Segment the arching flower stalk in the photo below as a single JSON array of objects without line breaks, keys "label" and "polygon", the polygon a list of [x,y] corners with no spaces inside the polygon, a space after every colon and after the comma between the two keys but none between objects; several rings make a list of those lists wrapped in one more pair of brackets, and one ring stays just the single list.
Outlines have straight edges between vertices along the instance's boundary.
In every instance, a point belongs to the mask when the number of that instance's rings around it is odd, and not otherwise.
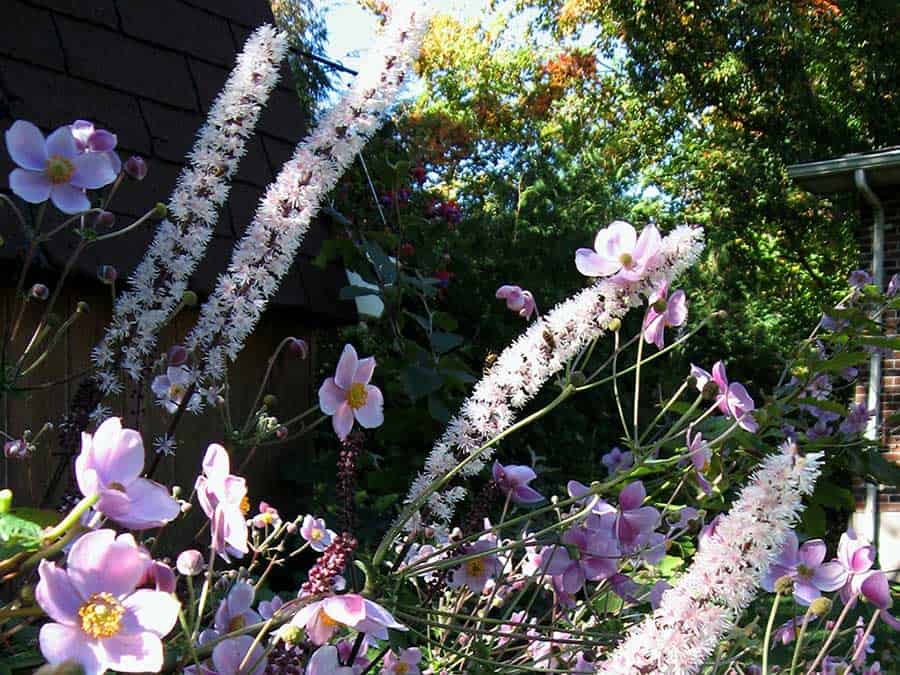
[{"label": "arching flower stalk", "polygon": [[[429,454],[423,470],[414,480],[405,502],[411,505],[452,470],[461,460],[512,425],[518,412],[537,394],[544,384],[594,340],[609,330],[610,324],[624,316],[630,308],[640,306],[661,284],[669,283],[697,260],[703,248],[703,233],[701,229],[681,225],[661,240],[658,252],[636,280],[613,277],[600,280],[559,305],[536,321],[503,352],[463,405],[459,414],[451,420],[446,431]],[[438,524],[448,524],[454,514],[456,505],[467,494],[464,487],[457,485],[435,492],[428,499],[428,516]],[[461,469],[459,476],[463,478],[480,473],[492,455],[489,449]],[[416,528],[422,521],[421,514],[403,524],[409,530]]]},{"label": "arching flower stalk", "polygon": [[143,259],[131,276],[128,289],[116,300],[112,321],[102,341],[93,351],[93,360],[98,369],[98,382],[105,394],[121,391],[119,367],[134,380],[140,379],[142,370],[156,343],[158,332],[181,301],[187,288],[188,279],[205,253],[217,222],[219,210],[227,199],[231,181],[246,150],[246,142],[253,134],[260,114],[279,77],[279,70],[287,49],[286,36],[271,26],[263,25],[250,36],[222,91],[211,106],[207,120],[200,132],[168,204],[168,217],[159,224],[156,234]]},{"label": "arching flower stalk", "polygon": [[372,54],[348,91],[298,146],[262,199],[243,239],[237,244],[227,272],[220,277],[214,292],[203,306],[198,324],[186,340],[186,345],[200,360],[200,376],[206,383],[221,381],[227,361],[236,358],[267,304],[291,266],[312,221],[326,196],[381,124],[384,113],[394,101],[418,52],[428,21],[424,9],[411,3],[393,7],[392,17]]},{"label": "arching flower stalk", "polygon": [[703,540],[694,562],[675,587],[665,592],[658,610],[630,631],[626,639],[599,668],[598,673],[613,675],[649,672],[690,674],[698,671],[716,648],[722,636],[738,619],[753,598],[761,581],[779,552],[803,509],[802,497],[811,493],[819,475],[822,455],[818,453],[800,456],[794,443],[785,443],[778,454],[770,455],[752,477],[727,515],[718,520],[713,533]]}]

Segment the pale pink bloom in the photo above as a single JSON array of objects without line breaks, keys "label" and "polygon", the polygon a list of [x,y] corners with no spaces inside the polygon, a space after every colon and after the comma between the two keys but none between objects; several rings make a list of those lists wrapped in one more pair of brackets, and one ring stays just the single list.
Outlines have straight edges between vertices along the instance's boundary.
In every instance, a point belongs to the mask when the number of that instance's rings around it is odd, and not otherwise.
[{"label": "pale pink bloom", "polygon": [[746,389],[741,383],[735,382],[729,383],[723,362],[719,361],[713,365],[712,374],[693,364],[691,366],[691,374],[696,380],[698,389],[702,392],[709,383],[714,383],[719,391],[715,397],[719,410],[725,415],[738,420],[740,427],[752,433],[758,429],[758,424],[752,414],[755,404]]},{"label": "pale pink bloom", "polygon": [[374,357],[359,359],[355,349],[349,344],[344,347],[336,369],[335,376],[327,378],[318,391],[320,409],[327,415],[331,415],[334,431],[341,440],[346,438],[353,426],[354,419],[366,428],[374,428],[383,424],[383,396],[380,390],[370,383],[376,363]]},{"label": "pale pink bloom", "polygon": [[185,675],[264,675],[268,664],[262,644],[254,644],[254,636],[246,635],[241,635],[218,642],[213,649],[211,662],[201,663],[199,670],[195,665],[187,666],[183,671]]},{"label": "pale pink bloom", "polygon": [[198,476],[195,485],[196,494],[201,507],[211,522],[212,538],[211,547],[225,560],[230,562],[230,555],[239,558],[248,552],[247,529],[243,507],[247,491],[245,478],[230,474],[230,460],[225,448],[217,444],[210,444],[204,457],[202,475]]},{"label": "pale pink bloom", "polygon": [[252,609],[255,592],[253,585],[243,581],[238,581],[232,587],[228,594],[221,602],[215,614],[214,625],[216,631],[221,635],[235,631],[260,622],[262,619],[259,613]]},{"label": "pale pink bloom", "polygon": [[633,226],[624,221],[614,221],[608,227],[600,230],[596,236],[593,250],[585,248],[577,249],[575,262],[577,269],[587,277],[613,277],[613,279],[629,282],[640,280],[655,263],[661,248],[661,237],[655,225],[646,225],[639,238]]},{"label": "pale pink bloom", "polygon": [[301,537],[308,542],[313,550],[320,552],[324,551],[332,542],[336,536],[335,532],[327,528],[324,519],[320,518],[315,518],[309,514],[305,514],[300,530]]},{"label": "pale pink bloom", "polygon": [[388,638],[387,628],[404,631],[408,628],[397,622],[389,612],[379,605],[357,594],[345,594],[328,597],[309,604],[300,609],[291,621],[292,624],[305,629],[310,640],[317,645],[322,645],[330,639],[337,629],[343,626],[372,636],[377,639],[383,640]]},{"label": "pale pink bloom", "polygon": [[110,418],[103,422],[94,434],[82,433],[82,449],[75,463],[76,478],[81,492],[86,496],[98,494],[99,499],[94,508],[126,528],[139,530],[159,527],[177,517],[181,507],[164,486],[151,480],[139,476],[143,472],[145,455],[142,439],[138,432],[130,429],[122,429],[120,418]]},{"label": "pale pink bloom", "polygon": [[318,648],[312,655],[307,664],[305,675],[354,675],[355,671],[352,667],[341,665],[337,648],[332,645],[325,645]]},{"label": "pale pink bloom", "polygon": [[418,665],[422,658],[422,652],[417,648],[414,647],[400,650],[399,655],[390,650],[384,657],[383,666],[381,671],[382,675],[420,675],[421,671]]},{"label": "pale pink bloom", "polygon": [[[495,552],[471,558],[462,562],[459,567],[454,568],[448,585],[452,588],[466,586],[469,590],[477,593],[482,591],[489,580],[494,579],[501,571],[503,566]],[[486,536],[462,550],[466,556],[488,551],[497,547],[496,539],[490,536]]]},{"label": "pale pink bloom", "polygon": [[838,562],[825,563],[826,545],[821,539],[810,540],[800,545],[795,533],[791,531],[787,535],[785,543],[777,559],[771,566],[761,584],[764,589],[770,592],[774,592],[776,580],[786,575],[794,581],[793,595],[798,604],[807,606],[820,596],[822,591],[830,592],[841,588],[845,581],[844,571]]},{"label": "pale pink bloom", "polygon": [[506,494],[515,504],[533,504],[541,501],[545,498],[527,484],[537,477],[533,469],[527,466],[513,465],[504,466],[495,460],[492,472],[493,479],[502,493]]},{"label": "pale pink bloom", "polygon": [[642,331],[644,339],[647,343],[655,344],[661,350],[664,346],[664,334],[665,328],[682,326],[687,319],[688,312],[686,296],[683,290],[677,290],[668,298],[668,283],[663,283],[648,299],[648,308],[643,322]]},{"label": "pale pink bloom", "polygon": [[496,298],[505,300],[508,309],[518,314],[524,318],[529,319],[536,309],[536,304],[533,296],[531,292],[515,285],[503,285],[496,290]]},{"label": "pale pink bloom", "polygon": [[178,616],[179,602],[172,594],[151,589],[136,589],[146,572],[150,559],[130,534],[117,535],[113,530],[105,529],[84,534],[74,543],[67,557],[66,570],[43,559],[38,568],[40,579],[35,590],[36,601],[53,621],[42,626],[40,632],[40,648],[45,659],[52,664],[73,660],[83,667],[86,675],[97,675],[109,669],[124,672],[157,672],[163,667],[163,646],[161,641],[173,628]]}]

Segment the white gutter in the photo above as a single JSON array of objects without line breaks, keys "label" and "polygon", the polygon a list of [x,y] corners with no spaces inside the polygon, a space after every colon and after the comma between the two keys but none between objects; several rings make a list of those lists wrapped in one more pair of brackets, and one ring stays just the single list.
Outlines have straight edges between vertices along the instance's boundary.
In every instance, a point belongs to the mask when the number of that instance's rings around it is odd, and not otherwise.
[{"label": "white gutter", "polygon": [[[865,169],[857,168],[854,172],[854,182],[858,190],[873,211],[872,266],[873,283],[880,290],[884,290],[884,241],[885,211],[882,203],[867,182]],[[867,401],[867,409],[874,412],[869,419],[866,428],[866,438],[873,441],[878,440],[878,431],[880,427],[881,409],[882,353],[877,350],[870,355]],[[874,483],[867,483],[864,516],[870,528],[869,537],[877,549],[879,536],[879,505],[878,501],[879,487]],[[881,325],[882,321],[880,314],[875,320]]]}]

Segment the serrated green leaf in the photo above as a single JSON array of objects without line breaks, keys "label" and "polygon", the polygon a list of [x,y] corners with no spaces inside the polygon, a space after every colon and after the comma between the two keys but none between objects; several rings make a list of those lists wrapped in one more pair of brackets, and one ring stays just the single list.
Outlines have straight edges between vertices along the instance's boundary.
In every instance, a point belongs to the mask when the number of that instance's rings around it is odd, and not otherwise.
[{"label": "serrated green leaf", "polygon": [[43,528],[36,523],[11,513],[0,514],[0,559],[5,559],[24,551],[38,550],[41,545],[41,535]]}]

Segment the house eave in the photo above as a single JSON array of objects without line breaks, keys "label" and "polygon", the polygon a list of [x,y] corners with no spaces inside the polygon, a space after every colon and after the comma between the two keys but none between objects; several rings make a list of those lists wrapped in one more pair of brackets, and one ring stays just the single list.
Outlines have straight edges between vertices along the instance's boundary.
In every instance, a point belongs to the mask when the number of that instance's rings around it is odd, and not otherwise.
[{"label": "house eave", "polygon": [[876,152],[853,154],[833,159],[791,165],[787,167],[789,177],[809,192],[824,194],[855,191],[854,172],[859,169],[865,170],[868,183],[874,188],[900,185],[900,147]]}]

